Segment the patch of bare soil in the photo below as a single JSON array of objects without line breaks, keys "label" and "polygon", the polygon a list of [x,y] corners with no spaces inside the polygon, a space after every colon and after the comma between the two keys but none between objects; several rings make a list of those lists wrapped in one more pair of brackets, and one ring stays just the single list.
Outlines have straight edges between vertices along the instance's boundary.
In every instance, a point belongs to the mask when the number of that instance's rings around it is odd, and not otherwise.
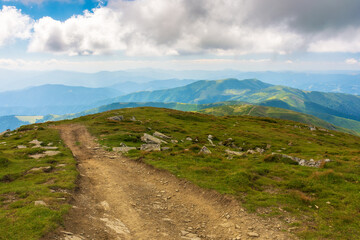
[{"label": "patch of bare soil", "polygon": [[213,191],[202,189],[184,180],[178,179],[169,173],[155,169],[142,163],[125,158],[119,153],[108,152],[99,147],[85,127],[80,125],[63,125],[58,127],[65,142],[72,151],[78,162],[78,169],[80,173],[79,190],[74,193],[72,204],[73,208],[65,219],[64,226],[43,239],[64,239],[68,240],[85,239],[134,239],[138,240],[153,239],[190,239],[194,240],[203,239],[295,239],[295,237],[286,231],[285,226],[281,222],[274,220],[267,220],[246,212],[234,198],[227,196],[223,196]]}]

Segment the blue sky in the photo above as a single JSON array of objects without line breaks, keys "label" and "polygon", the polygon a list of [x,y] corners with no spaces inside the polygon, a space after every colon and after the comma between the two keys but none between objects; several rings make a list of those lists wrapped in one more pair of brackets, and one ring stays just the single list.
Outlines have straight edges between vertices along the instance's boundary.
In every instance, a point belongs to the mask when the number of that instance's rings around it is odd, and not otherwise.
[{"label": "blue sky", "polygon": [[112,71],[133,68],[200,69],[233,69],[247,71],[259,71],[268,70],[281,71],[286,70],[301,71],[360,70],[360,0],[320,0],[316,1],[260,0],[135,0],[131,1],[119,0],[100,1],[92,0],[75,1],[71,0],[1,0],[0,19],[1,26],[0,35],[0,68],[20,70],[69,70],[91,72],[106,70]]},{"label": "blue sky", "polygon": [[54,19],[63,21],[69,18],[74,15],[82,14],[84,10],[90,10],[99,6],[99,4],[106,5],[106,1],[100,2],[96,0],[77,0],[79,1],[73,0],[63,1],[59,0],[59,1],[55,0],[39,1],[33,0],[35,1],[12,1],[0,1],[1,5],[15,6],[17,9],[21,9],[23,14],[27,14],[34,19],[39,19],[46,16],[50,16]]}]

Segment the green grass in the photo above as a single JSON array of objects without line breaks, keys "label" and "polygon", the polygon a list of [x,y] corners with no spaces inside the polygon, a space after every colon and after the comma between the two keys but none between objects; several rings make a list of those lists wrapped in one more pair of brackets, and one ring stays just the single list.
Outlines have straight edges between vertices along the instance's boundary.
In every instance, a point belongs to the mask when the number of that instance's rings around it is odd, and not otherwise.
[{"label": "green grass", "polygon": [[[0,143],[0,239],[8,240],[38,239],[46,233],[57,227],[62,222],[62,217],[68,210],[71,206],[67,202],[69,195],[63,191],[70,191],[74,189],[77,176],[75,162],[70,151],[64,145],[57,131],[46,127],[39,127],[38,130],[33,129],[35,125],[21,127],[20,131],[14,131],[11,136],[4,136],[0,137]],[[33,148],[29,142],[35,139],[42,141],[44,146],[50,143],[59,148],[61,154],[51,157],[46,157],[36,160],[29,157],[29,155],[45,151],[38,148]],[[31,172],[30,169],[51,166],[49,171],[39,171]],[[34,201],[43,200],[48,206],[35,206]],[[27,149],[18,149],[17,145],[26,145]],[[66,167],[59,167],[58,164],[66,164]]]},{"label": "green grass", "polygon": [[[357,128],[357,123],[360,128],[360,123],[357,121],[346,119],[343,123],[336,126],[325,121],[312,115],[302,113],[282,108],[262,106],[255,105],[249,104],[236,104],[232,105],[228,105],[212,107],[207,108],[197,111],[201,113],[211,114],[216,116],[237,115],[247,115],[261,117],[266,117],[277,118],[286,120],[290,120],[320,127],[332,130],[340,131],[356,135],[360,135],[360,129]],[[337,127],[351,122],[355,123],[352,125],[346,125],[348,128]],[[337,119],[342,119],[337,117],[333,117]],[[348,129],[355,129],[351,130]]]},{"label": "green grass", "polygon": [[[286,120],[247,116],[229,116],[221,117],[157,108],[137,108],[111,111],[56,123],[57,124],[72,122],[84,124],[103,146],[116,147],[122,142],[130,146],[141,146],[140,138],[143,133],[152,133],[157,130],[180,141],[176,144],[169,143],[170,151],[148,153],[135,150],[129,152],[128,156],[134,159],[141,160],[158,168],[167,170],[180,178],[184,178],[202,187],[215,190],[224,194],[230,194],[237,198],[248,210],[256,212],[265,217],[274,216],[284,220],[289,219],[289,227],[297,226],[296,234],[305,239],[357,239],[360,233],[360,138],[352,135],[335,131],[310,131],[308,125]],[[285,159],[273,157],[270,153],[278,152],[307,159],[319,160],[328,158],[332,160],[321,168],[312,168],[295,165]],[[236,157],[230,157],[225,153],[225,149],[238,150],[231,147],[232,143],[244,150],[266,147],[269,143],[272,147],[262,155],[258,154]],[[207,145],[213,154],[199,156],[198,152],[203,145]],[[110,121],[106,118],[115,115],[122,115],[128,120],[119,122]],[[207,136],[210,134],[214,136],[215,147],[208,145]],[[128,121],[133,116],[142,121],[134,122]],[[194,141],[185,141],[185,137],[191,137]],[[219,146],[220,141],[229,146]],[[232,142],[226,139],[233,138]]]}]

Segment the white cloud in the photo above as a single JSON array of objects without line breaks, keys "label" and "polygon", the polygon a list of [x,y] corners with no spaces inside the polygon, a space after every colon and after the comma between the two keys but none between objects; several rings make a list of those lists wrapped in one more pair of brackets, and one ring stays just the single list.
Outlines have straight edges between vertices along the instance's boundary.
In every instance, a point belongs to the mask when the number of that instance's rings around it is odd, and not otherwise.
[{"label": "white cloud", "polygon": [[[31,31],[32,20],[14,8],[3,8],[17,16],[7,17],[19,20],[7,22],[5,29],[0,29],[0,45],[16,38],[31,38],[28,47],[29,52],[43,52],[70,55],[92,55],[111,54],[115,52],[122,52],[129,56],[155,56],[202,55],[233,56],[258,53],[266,53],[284,55],[294,52],[360,52],[360,28],[354,24],[354,15],[353,7],[360,5],[355,0],[346,0],[352,8],[342,5],[336,8],[331,4],[326,5],[326,0],[316,1],[304,0],[309,8],[334,10],[340,8],[345,8],[335,25],[334,21],[327,22],[328,14],[322,15],[311,19],[305,8],[300,4],[283,0],[274,0],[274,3],[265,3],[261,0],[124,0],[110,0],[106,7],[102,6],[72,17],[64,21],[58,21],[48,17],[44,17],[36,21]],[[46,0],[18,0],[25,2],[36,2],[40,3]],[[52,0],[56,1],[74,1],[72,0]],[[269,4],[275,6],[270,9]],[[335,26],[328,26],[331,22]]]},{"label": "white cloud", "polygon": [[17,39],[29,39],[31,35],[32,21],[29,16],[22,14],[20,10],[19,10],[14,7],[4,6],[0,11],[0,21],[1,25],[0,30],[0,46],[4,45]]},{"label": "white cloud", "polygon": [[34,35],[28,48],[30,52],[48,52],[75,55],[104,54],[116,51],[122,51],[131,56],[138,55],[160,56],[167,55],[207,54],[224,55],[235,55],[251,53],[279,53],[290,52],[299,48],[303,43],[302,37],[293,32],[289,31],[286,25],[276,25],[265,28],[261,27],[255,28],[244,23],[245,10],[242,5],[243,1],[217,0],[212,1],[200,0],[196,1],[184,0],[138,0],[134,1],[111,1],[107,7],[96,8],[91,12],[86,12],[82,15],[74,16],[64,22],[56,21],[48,17],[39,19],[34,26]]},{"label": "white cloud", "polygon": [[349,58],[351,59],[347,59],[345,60],[346,64],[352,64],[350,65],[357,64],[359,63],[359,61],[353,58]]}]

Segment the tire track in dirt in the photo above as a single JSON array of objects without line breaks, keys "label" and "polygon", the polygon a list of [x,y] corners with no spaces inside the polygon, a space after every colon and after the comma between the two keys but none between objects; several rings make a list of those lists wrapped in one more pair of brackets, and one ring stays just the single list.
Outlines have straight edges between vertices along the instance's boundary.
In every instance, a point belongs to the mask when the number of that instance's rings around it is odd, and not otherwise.
[{"label": "tire track in dirt", "polygon": [[78,185],[78,190],[74,193],[72,203],[73,207],[65,219],[63,227],[45,237],[44,239],[64,239],[68,240],[91,239],[134,239],[138,240],[153,239],[162,239],[166,240],[177,239],[197,240],[202,239],[296,239],[290,233],[283,231],[286,227],[278,220],[266,220],[255,215],[247,213],[232,197],[220,195],[214,191],[204,190],[184,180],[178,179],[167,172],[155,169],[148,165],[125,158],[119,154],[102,150],[83,125],[62,125],[57,127],[60,131],[62,139],[71,150],[78,162],[78,170],[80,174]]}]

